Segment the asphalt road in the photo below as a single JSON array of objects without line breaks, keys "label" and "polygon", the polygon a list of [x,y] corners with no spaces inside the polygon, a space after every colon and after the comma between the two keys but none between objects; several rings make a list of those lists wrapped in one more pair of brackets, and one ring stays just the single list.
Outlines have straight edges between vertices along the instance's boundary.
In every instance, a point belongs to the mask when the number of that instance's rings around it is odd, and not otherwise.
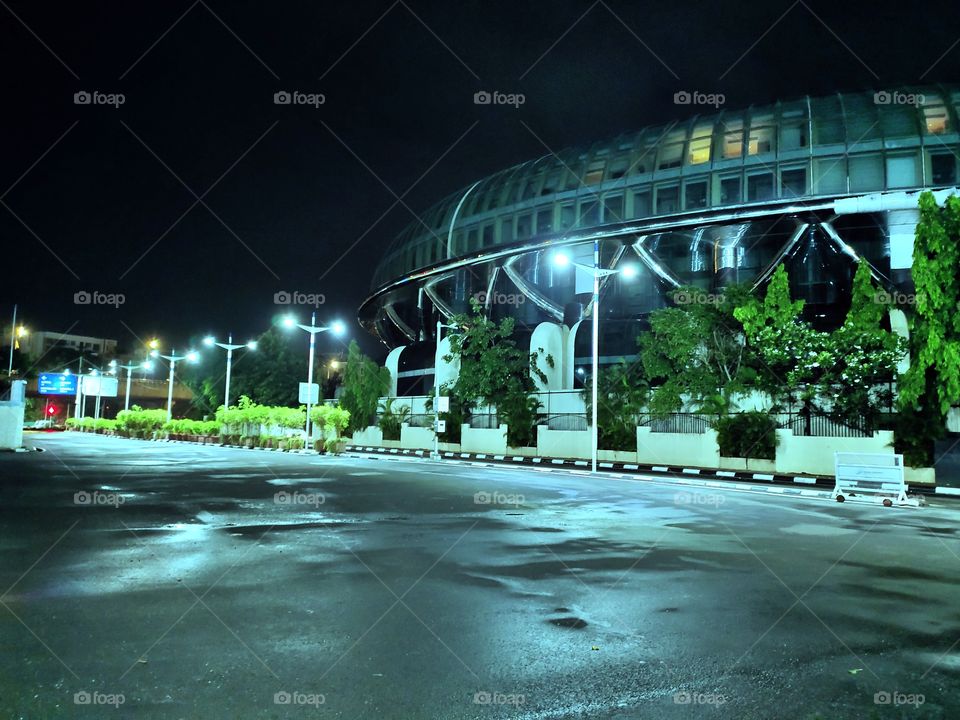
[{"label": "asphalt road", "polygon": [[694,491],[679,486],[522,469],[473,467],[409,459],[337,458],[116,439],[70,433],[27,436],[43,453],[0,454],[0,706],[2,718],[825,718],[960,718],[959,506],[893,509],[725,491]]}]

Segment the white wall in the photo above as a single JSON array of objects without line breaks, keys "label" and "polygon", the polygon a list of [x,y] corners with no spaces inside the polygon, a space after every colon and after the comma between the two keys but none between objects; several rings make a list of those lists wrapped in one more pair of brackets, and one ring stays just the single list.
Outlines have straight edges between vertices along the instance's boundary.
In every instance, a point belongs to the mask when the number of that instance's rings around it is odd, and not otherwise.
[{"label": "white wall", "polygon": [[382,446],[383,440],[383,434],[381,429],[376,426],[369,426],[365,429],[354,433],[352,440],[352,445],[361,445],[377,447]]},{"label": "white wall", "polygon": [[416,427],[410,427],[406,422],[401,425],[400,447],[407,449],[428,449],[432,450],[434,445],[434,432],[432,428]]},{"label": "white wall", "polygon": [[795,437],[792,431],[777,429],[778,443],[776,453],[776,472],[785,474],[802,473],[832,476],[835,472],[834,452],[854,452],[894,454],[892,445],[894,437],[893,431],[878,431],[870,438],[812,437]]},{"label": "white wall", "polygon": [[461,426],[461,451],[473,453],[506,454],[507,450],[507,425],[501,424],[498,429],[475,429],[466,424]]},{"label": "white wall", "polygon": [[685,433],[654,433],[650,427],[637,427],[638,462],[659,465],[674,465],[686,467],[718,467],[720,458],[716,431],[708,428],[703,434]]},{"label": "white wall", "polygon": [[548,457],[589,459],[592,455],[592,433],[588,431],[573,431],[551,430],[544,426],[537,426],[537,449],[538,455]]},{"label": "white wall", "polygon": [[[536,366],[547,376],[547,382],[543,383],[538,376],[534,373],[534,381],[538,391],[561,390],[564,386],[564,372],[566,337],[569,332],[565,325],[549,322],[539,324],[533,331],[530,341],[530,353],[539,352],[542,347],[543,352],[539,354]],[[554,364],[552,368],[547,364],[546,359],[548,355],[552,357]]]}]

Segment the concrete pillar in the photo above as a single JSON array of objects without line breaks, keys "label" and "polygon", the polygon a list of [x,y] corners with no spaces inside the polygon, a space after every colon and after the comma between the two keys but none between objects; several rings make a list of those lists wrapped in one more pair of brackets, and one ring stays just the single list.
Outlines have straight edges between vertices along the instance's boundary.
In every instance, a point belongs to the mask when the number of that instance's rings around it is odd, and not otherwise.
[{"label": "concrete pillar", "polygon": [[406,346],[400,346],[391,350],[385,361],[385,366],[390,372],[391,379],[388,394],[389,397],[396,397],[398,393],[398,376],[400,355]]},{"label": "concrete pillar", "polygon": [[[537,368],[547,376],[547,383],[542,382],[538,376],[534,374],[534,380],[538,391],[549,391],[567,389],[564,385],[565,374],[567,338],[569,331],[565,325],[549,322],[542,322],[534,329],[530,341],[530,352],[539,352]],[[551,369],[546,360],[547,355],[552,357],[554,365]]]}]

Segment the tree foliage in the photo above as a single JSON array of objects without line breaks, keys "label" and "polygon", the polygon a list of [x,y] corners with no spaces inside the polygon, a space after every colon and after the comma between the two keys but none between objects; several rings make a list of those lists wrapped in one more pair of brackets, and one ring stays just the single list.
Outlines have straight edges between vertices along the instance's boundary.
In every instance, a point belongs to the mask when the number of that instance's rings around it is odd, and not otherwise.
[{"label": "tree foliage", "polygon": [[[495,406],[500,417],[508,426],[508,443],[514,447],[533,444],[535,440],[535,424],[539,402],[530,396],[535,391],[534,374],[546,383],[546,375],[536,367],[539,352],[528,353],[519,348],[513,338],[514,318],[505,318],[499,322],[486,318],[477,300],[471,300],[471,312],[454,316],[451,321],[458,329],[450,334],[450,354],[444,358],[449,363],[455,356],[460,358],[460,373],[451,391],[464,409],[473,410],[480,402]],[[548,355],[547,362],[553,362]]]},{"label": "tree foliage", "polygon": [[[650,390],[642,371],[641,365],[637,362],[629,363],[621,361],[616,364],[601,370],[598,375],[598,406],[597,410],[599,447],[610,450],[635,450],[637,445],[637,418],[646,408],[649,398]],[[592,418],[592,383],[589,377],[582,393],[586,406],[588,418]]]},{"label": "tree foliage", "polygon": [[343,390],[340,397],[340,405],[350,413],[349,428],[351,432],[361,431],[373,423],[376,416],[379,399],[389,392],[391,382],[390,371],[363,354],[358,344],[352,340],[349,345],[343,377]]}]

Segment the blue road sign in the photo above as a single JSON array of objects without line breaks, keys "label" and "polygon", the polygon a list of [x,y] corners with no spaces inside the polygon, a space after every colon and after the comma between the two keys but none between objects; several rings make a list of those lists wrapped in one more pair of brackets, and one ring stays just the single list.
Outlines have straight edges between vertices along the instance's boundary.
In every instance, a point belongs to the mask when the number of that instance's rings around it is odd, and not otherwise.
[{"label": "blue road sign", "polygon": [[74,374],[56,373],[40,373],[38,381],[38,392],[42,395],[76,395],[77,391],[77,376]]}]

